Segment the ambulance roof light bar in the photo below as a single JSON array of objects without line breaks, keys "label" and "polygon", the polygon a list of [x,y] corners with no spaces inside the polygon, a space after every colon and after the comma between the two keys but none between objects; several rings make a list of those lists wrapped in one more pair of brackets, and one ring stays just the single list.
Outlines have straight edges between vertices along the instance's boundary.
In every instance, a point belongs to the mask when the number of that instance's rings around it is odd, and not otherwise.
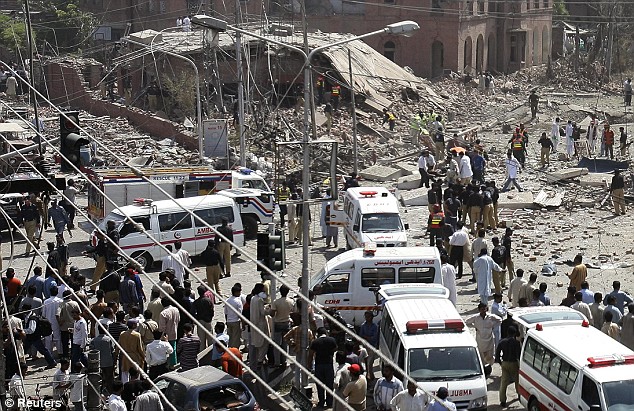
[{"label": "ambulance roof light bar", "polygon": [[622,355],[616,354],[611,355],[592,357],[588,357],[589,366],[594,368],[599,367],[603,367],[616,365],[629,364],[634,364],[634,354]]},{"label": "ambulance roof light bar", "polygon": [[153,202],[153,200],[152,199],[140,198],[136,198],[133,200],[133,204],[139,206],[151,206]]},{"label": "ambulance roof light bar", "polygon": [[406,324],[406,330],[408,334],[415,334],[420,331],[431,331],[442,330],[462,332],[464,329],[465,325],[462,319],[448,319],[444,320],[420,320],[408,321]]},{"label": "ambulance roof light bar", "polygon": [[362,196],[367,197],[372,197],[378,194],[378,192],[376,191],[361,191],[358,193]]}]

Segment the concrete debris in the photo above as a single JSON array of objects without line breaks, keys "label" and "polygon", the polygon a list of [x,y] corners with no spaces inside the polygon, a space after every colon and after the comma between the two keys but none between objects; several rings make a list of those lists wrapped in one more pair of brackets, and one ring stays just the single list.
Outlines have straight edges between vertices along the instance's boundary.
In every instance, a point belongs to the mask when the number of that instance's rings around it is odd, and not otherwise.
[{"label": "concrete debris", "polygon": [[384,182],[398,179],[402,174],[402,170],[396,168],[378,165],[374,165],[359,172],[359,175],[363,178],[367,180],[374,181],[379,181]]},{"label": "concrete debris", "polygon": [[548,192],[542,189],[537,195],[534,199],[534,203],[542,207],[558,207],[562,204],[565,192]]},{"label": "concrete debris", "polygon": [[419,188],[420,184],[420,176],[412,175],[408,175],[406,176],[401,177],[398,179],[397,188],[400,190],[410,190],[414,189]]},{"label": "concrete debris", "polygon": [[550,183],[555,183],[564,180],[579,178],[583,175],[588,174],[588,168],[568,168],[552,173],[546,173],[546,180]]},{"label": "concrete debris", "polygon": [[613,175],[605,173],[591,173],[580,177],[580,185],[582,186],[605,187],[612,179]]},{"label": "concrete debris", "polygon": [[533,206],[534,201],[533,194],[529,191],[518,192],[514,191],[509,191],[511,192],[500,193],[500,197],[498,203],[500,208],[503,208],[513,210],[528,208],[534,207]]},{"label": "concrete debris", "polygon": [[424,187],[411,190],[403,191],[398,191],[398,197],[404,206],[423,206],[428,205],[427,193],[429,189]]}]

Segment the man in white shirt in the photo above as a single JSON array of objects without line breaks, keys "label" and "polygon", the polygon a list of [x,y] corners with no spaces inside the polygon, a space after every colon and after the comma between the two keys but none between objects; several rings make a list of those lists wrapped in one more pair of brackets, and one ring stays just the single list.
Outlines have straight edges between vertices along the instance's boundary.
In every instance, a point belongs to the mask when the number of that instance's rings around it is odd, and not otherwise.
[{"label": "man in white shirt", "polygon": [[427,394],[419,390],[417,384],[408,380],[407,389],[400,392],[394,396],[390,403],[392,411],[420,411],[425,409],[429,401],[429,398]]},{"label": "man in white shirt", "polygon": [[88,364],[87,358],[84,352],[87,343],[88,337],[87,324],[84,318],[81,316],[79,311],[73,310],[71,314],[74,320],[71,350],[71,360],[73,364],[79,362],[81,362],[86,368]]},{"label": "man in white shirt", "polygon": [[559,144],[560,132],[560,118],[558,117],[556,118],[555,118],[552,124],[551,133],[551,139],[553,143],[553,151],[557,153],[558,142]]},{"label": "man in white shirt", "polygon": [[512,151],[508,149],[507,156],[507,160],[506,158],[505,163],[507,174],[507,179],[504,184],[501,192],[509,191],[510,187],[512,183],[520,192],[524,191],[517,181],[518,173],[521,172],[521,165],[517,159],[512,156]]},{"label": "man in white shirt", "polygon": [[228,346],[231,347],[240,348],[241,342],[242,323],[239,314],[242,312],[244,304],[241,294],[241,290],[239,287],[233,286],[231,290],[231,296],[226,301],[224,311],[227,328],[227,332],[229,336],[229,341]]},{"label": "man in white shirt", "polygon": [[63,301],[58,295],[58,286],[53,286],[50,290],[51,296],[44,301],[42,308],[42,317],[46,318],[51,324],[53,332],[52,334],[44,338],[44,343],[47,349],[53,354],[53,344],[56,348],[59,355],[63,352],[61,340],[61,334],[59,324],[56,317],[57,310]]},{"label": "man in white shirt", "polygon": [[127,411],[126,405],[122,398],[121,399],[121,394],[123,390],[123,384],[120,380],[116,380],[113,384],[113,391],[108,398],[108,411]]},{"label": "man in white shirt", "polygon": [[573,132],[574,128],[573,124],[571,120],[568,120],[565,131],[566,143],[566,153],[569,160],[574,153],[574,141],[572,137]]},{"label": "man in white shirt", "polygon": [[154,340],[146,346],[145,359],[148,366],[148,375],[152,380],[164,373],[168,372],[167,362],[169,357],[173,352],[174,350],[170,343],[161,339],[164,334],[160,331],[157,330],[153,332]]},{"label": "man in white shirt", "polygon": [[59,363],[61,367],[57,369],[53,377],[52,388],[53,386],[53,399],[57,400],[61,399],[64,395],[65,391],[70,388],[69,377],[69,367],[70,363],[68,359],[62,358]]},{"label": "man in white shirt", "polygon": [[468,233],[462,229],[464,223],[460,221],[457,224],[457,229],[454,233],[449,239],[449,243],[451,247],[449,262],[452,266],[457,267],[458,272],[456,278],[458,279],[462,278],[463,273],[463,269],[464,251],[465,247],[469,242]]},{"label": "man in white shirt", "polygon": [[429,171],[435,167],[436,163],[434,157],[430,154],[428,150],[424,150],[418,160],[418,164],[419,172],[421,176],[420,187],[426,186],[425,187],[429,188],[429,182],[430,178],[429,175]]},{"label": "man in white shirt", "polygon": [[570,307],[580,312],[585,315],[591,325],[594,323],[593,315],[588,304],[587,304],[582,301],[584,295],[580,292],[578,290],[575,294],[575,303]]},{"label": "man in white shirt", "polygon": [[519,307],[519,295],[523,285],[527,284],[527,281],[523,277],[524,272],[521,268],[516,271],[515,278],[509,283],[508,296],[509,300],[512,304],[513,307]]},{"label": "man in white shirt", "polygon": [[[493,293],[494,301],[491,306],[491,313],[503,319],[506,317],[508,310],[508,306],[503,302],[503,298],[502,294],[498,293]],[[495,346],[496,348],[501,338],[501,324],[493,329],[494,338],[495,342]]]},{"label": "man in white shirt", "polygon": [[174,276],[179,282],[182,287],[183,283],[183,271],[178,259],[173,252],[172,244],[168,244],[165,246],[169,253],[162,258],[162,266],[161,270],[164,271],[170,269],[174,271]]},{"label": "man in white shirt", "polygon": [[488,308],[487,304],[482,302],[478,304],[478,309],[479,313],[469,317],[466,321],[466,325],[475,329],[476,331],[476,339],[478,350],[485,367],[485,373],[488,377],[490,373],[491,367],[494,361],[494,355],[495,351],[493,329],[502,322],[501,318],[493,314],[488,313]]},{"label": "man in white shirt", "polygon": [[179,241],[175,241],[174,246],[176,251],[174,256],[183,264],[177,264],[183,274],[181,274],[185,279],[189,279],[189,275],[187,272],[186,268],[189,268],[191,265],[191,259],[190,255],[188,251],[182,248],[182,243]]},{"label": "man in white shirt", "polygon": [[445,254],[441,254],[441,264],[442,262],[441,271],[443,284],[449,291],[449,299],[455,306],[456,304],[457,293],[456,288],[456,270],[453,265],[448,263],[448,258]]},{"label": "man in white shirt", "polygon": [[464,151],[459,153],[459,166],[460,180],[461,184],[466,185],[470,185],[473,175],[470,158],[466,156]]}]

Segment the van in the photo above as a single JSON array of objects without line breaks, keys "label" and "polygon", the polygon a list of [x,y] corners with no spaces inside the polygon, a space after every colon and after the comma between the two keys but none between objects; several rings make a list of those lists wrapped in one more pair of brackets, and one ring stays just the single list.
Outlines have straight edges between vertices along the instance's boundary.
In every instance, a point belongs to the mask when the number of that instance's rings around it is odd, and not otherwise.
[{"label": "van", "polygon": [[587,322],[574,326],[563,326],[543,327],[539,325],[527,331],[523,346],[520,364],[519,379],[519,402],[530,411],[550,410],[583,411],[622,411],[634,409],[634,352],[607,335],[591,326]]},{"label": "van", "polygon": [[[384,304],[382,318],[379,325],[379,348],[381,353],[395,362],[411,378],[415,380],[420,388],[435,395],[439,386],[446,386],[449,392],[449,400],[456,404],[457,410],[487,410],[487,384],[483,366],[475,339],[449,299],[443,298],[429,298],[423,295],[406,298],[387,299]],[[402,375],[405,386],[407,380]]]},{"label": "van", "polygon": [[584,314],[569,307],[563,306],[537,306],[533,307],[523,307],[513,308],[508,311],[508,315],[512,317],[518,329],[520,337],[523,339],[528,329],[532,329],[538,324],[545,326],[579,325],[588,320]]},{"label": "van", "polygon": [[[223,219],[227,220],[234,233],[234,243],[244,245],[244,232],[239,208],[233,200],[224,196],[216,195],[207,195],[171,200],[154,201],[143,199],[137,199],[134,205],[121,207],[114,210],[100,223],[99,228],[105,232],[107,221],[114,220],[120,235],[119,246],[145,269],[166,255],[165,251],[160,247],[143,232],[138,229],[140,225],[164,245],[180,241],[184,249],[192,255],[199,255],[207,246],[208,240],[215,239],[215,233],[208,227],[188,214],[185,210],[192,212],[208,224],[216,228],[220,226]],[[93,245],[95,243],[93,231]]]},{"label": "van", "polygon": [[408,226],[402,222],[396,197],[384,187],[356,187],[346,190],[343,200],[343,208],[333,210],[331,220],[335,224],[343,226],[347,250],[364,246],[368,243],[374,243],[379,247],[407,247],[407,232]]},{"label": "van", "polygon": [[380,247],[374,248],[369,244],[365,249],[360,248],[344,252],[328,261],[320,271],[311,278],[310,286],[316,296],[316,301],[325,307],[338,310],[343,318],[349,324],[360,326],[364,321],[364,312],[368,310],[377,310],[377,300],[374,292],[382,285],[410,283],[421,284],[442,284],[440,257],[438,250],[434,247]]}]

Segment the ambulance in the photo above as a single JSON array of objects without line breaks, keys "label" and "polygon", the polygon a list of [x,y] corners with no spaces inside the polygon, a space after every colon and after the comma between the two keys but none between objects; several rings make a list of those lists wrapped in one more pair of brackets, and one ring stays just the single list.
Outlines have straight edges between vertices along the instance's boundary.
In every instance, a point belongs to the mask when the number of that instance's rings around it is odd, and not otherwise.
[{"label": "ambulance", "polygon": [[[246,168],[220,171],[214,170],[207,166],[160,167],[159,168],[143,167],[139,168],[141,174],[137,174],[128,168],[94,168],[86,170],[88,177],[100,190],[88,184],[88,214],[93,221],[98,222],[116,208],[110,201],[106,200],[102,192],[120,206],[133,204],[134,199],[141,198],[150,198],[156,201],[172,198],[183,198],[215,193],[222,190],[241,188],[259,190],[264,193],[269,193],[271,201],[263,207],[273,210],[273,195],[265,180],[258,173]],[[165,191],[167,195],[144,179],[142,175]]]},{"label": "ambulance", "polygon": [[544,327],[539,324],[527,331],[522,350],[519,374],[519,402],[530,411],[556,410],[561,411],[627,411],[634,410],[634,352],[584,321],[575,326],[562,326]]},{"label": "ambulance", "polygon": [[[487,383],[482,362],[475,339],[449,299],[422,294],[424,295],[412,295],[408,298],[388,298],[384,304],[382,317],[379,326],[379,348],[381,353],[395,362],[411,378],[415,380],[420,388],[429,393],[436,394],[436,390],[442,386],[449,390],[449,400],[455,404],[458,410],[483,411],[487,409]],[[406,386],[406,376],[399,376]]]},{"label": "ambulance", "polygon": [[535,306],[533,307],[521,307],[513,308],[508,311],[508,315],[514,320],[515,324],[518,329],[520,337],[523,339],[528,329],[533,329],[538,323],[542,326],[549,326],[578,325],[587,320],[586,316],[580,312],[569,307],[563,306]]},{"label": "ambulance", "polygon": [[[239,208],[235,202],[230,198],[218,195],[208,195],[170,200],[153,201],[139,198],[134,205],[126,206],[115,209],[106,216],[98,227],[105,232],[107,221],[114,221],[120,236],[119,245],[126,253],[136,260],[140,266],[146,269],[166,255],[165,251],[160,247],[144,232],[139,229],[142,228],[163,245],[170,244],[180,241],[183,248],[193,256],[201,254],[207,246],[208,240],[215,240],[215,233],[198,219],[193,218],[190,212],[215,228],[220,226],[223,219],[227,220],[233,231],[235,244],[244,245],[244,230]],[[95,231],[92,240],[94,244]]]},{"label": "ambulance", "polygon": [[354,187],[346,190],[343,199],[343,206],[335,207],[332,212],[330,221],[335,224],[343,226],[347,250],[362,247],[367,243],[374,243],[379,247],[407,247],[407,232],[408,226],[401,220],[397,199],[390,191],[383,187]]},{"label": "ambulance", "polygon": [[378,311],[376,292],[380,286],[390,284],[442,284],[440,256],[436,247],[377,247],[370,242],[366,247],[347,251],[326,262],[323,268],[311,278],[310,286],[316,296],[316,301],[327,308],[337,309],[349,325],[360,326],[364,321],[364,314],[366,310]]}]

